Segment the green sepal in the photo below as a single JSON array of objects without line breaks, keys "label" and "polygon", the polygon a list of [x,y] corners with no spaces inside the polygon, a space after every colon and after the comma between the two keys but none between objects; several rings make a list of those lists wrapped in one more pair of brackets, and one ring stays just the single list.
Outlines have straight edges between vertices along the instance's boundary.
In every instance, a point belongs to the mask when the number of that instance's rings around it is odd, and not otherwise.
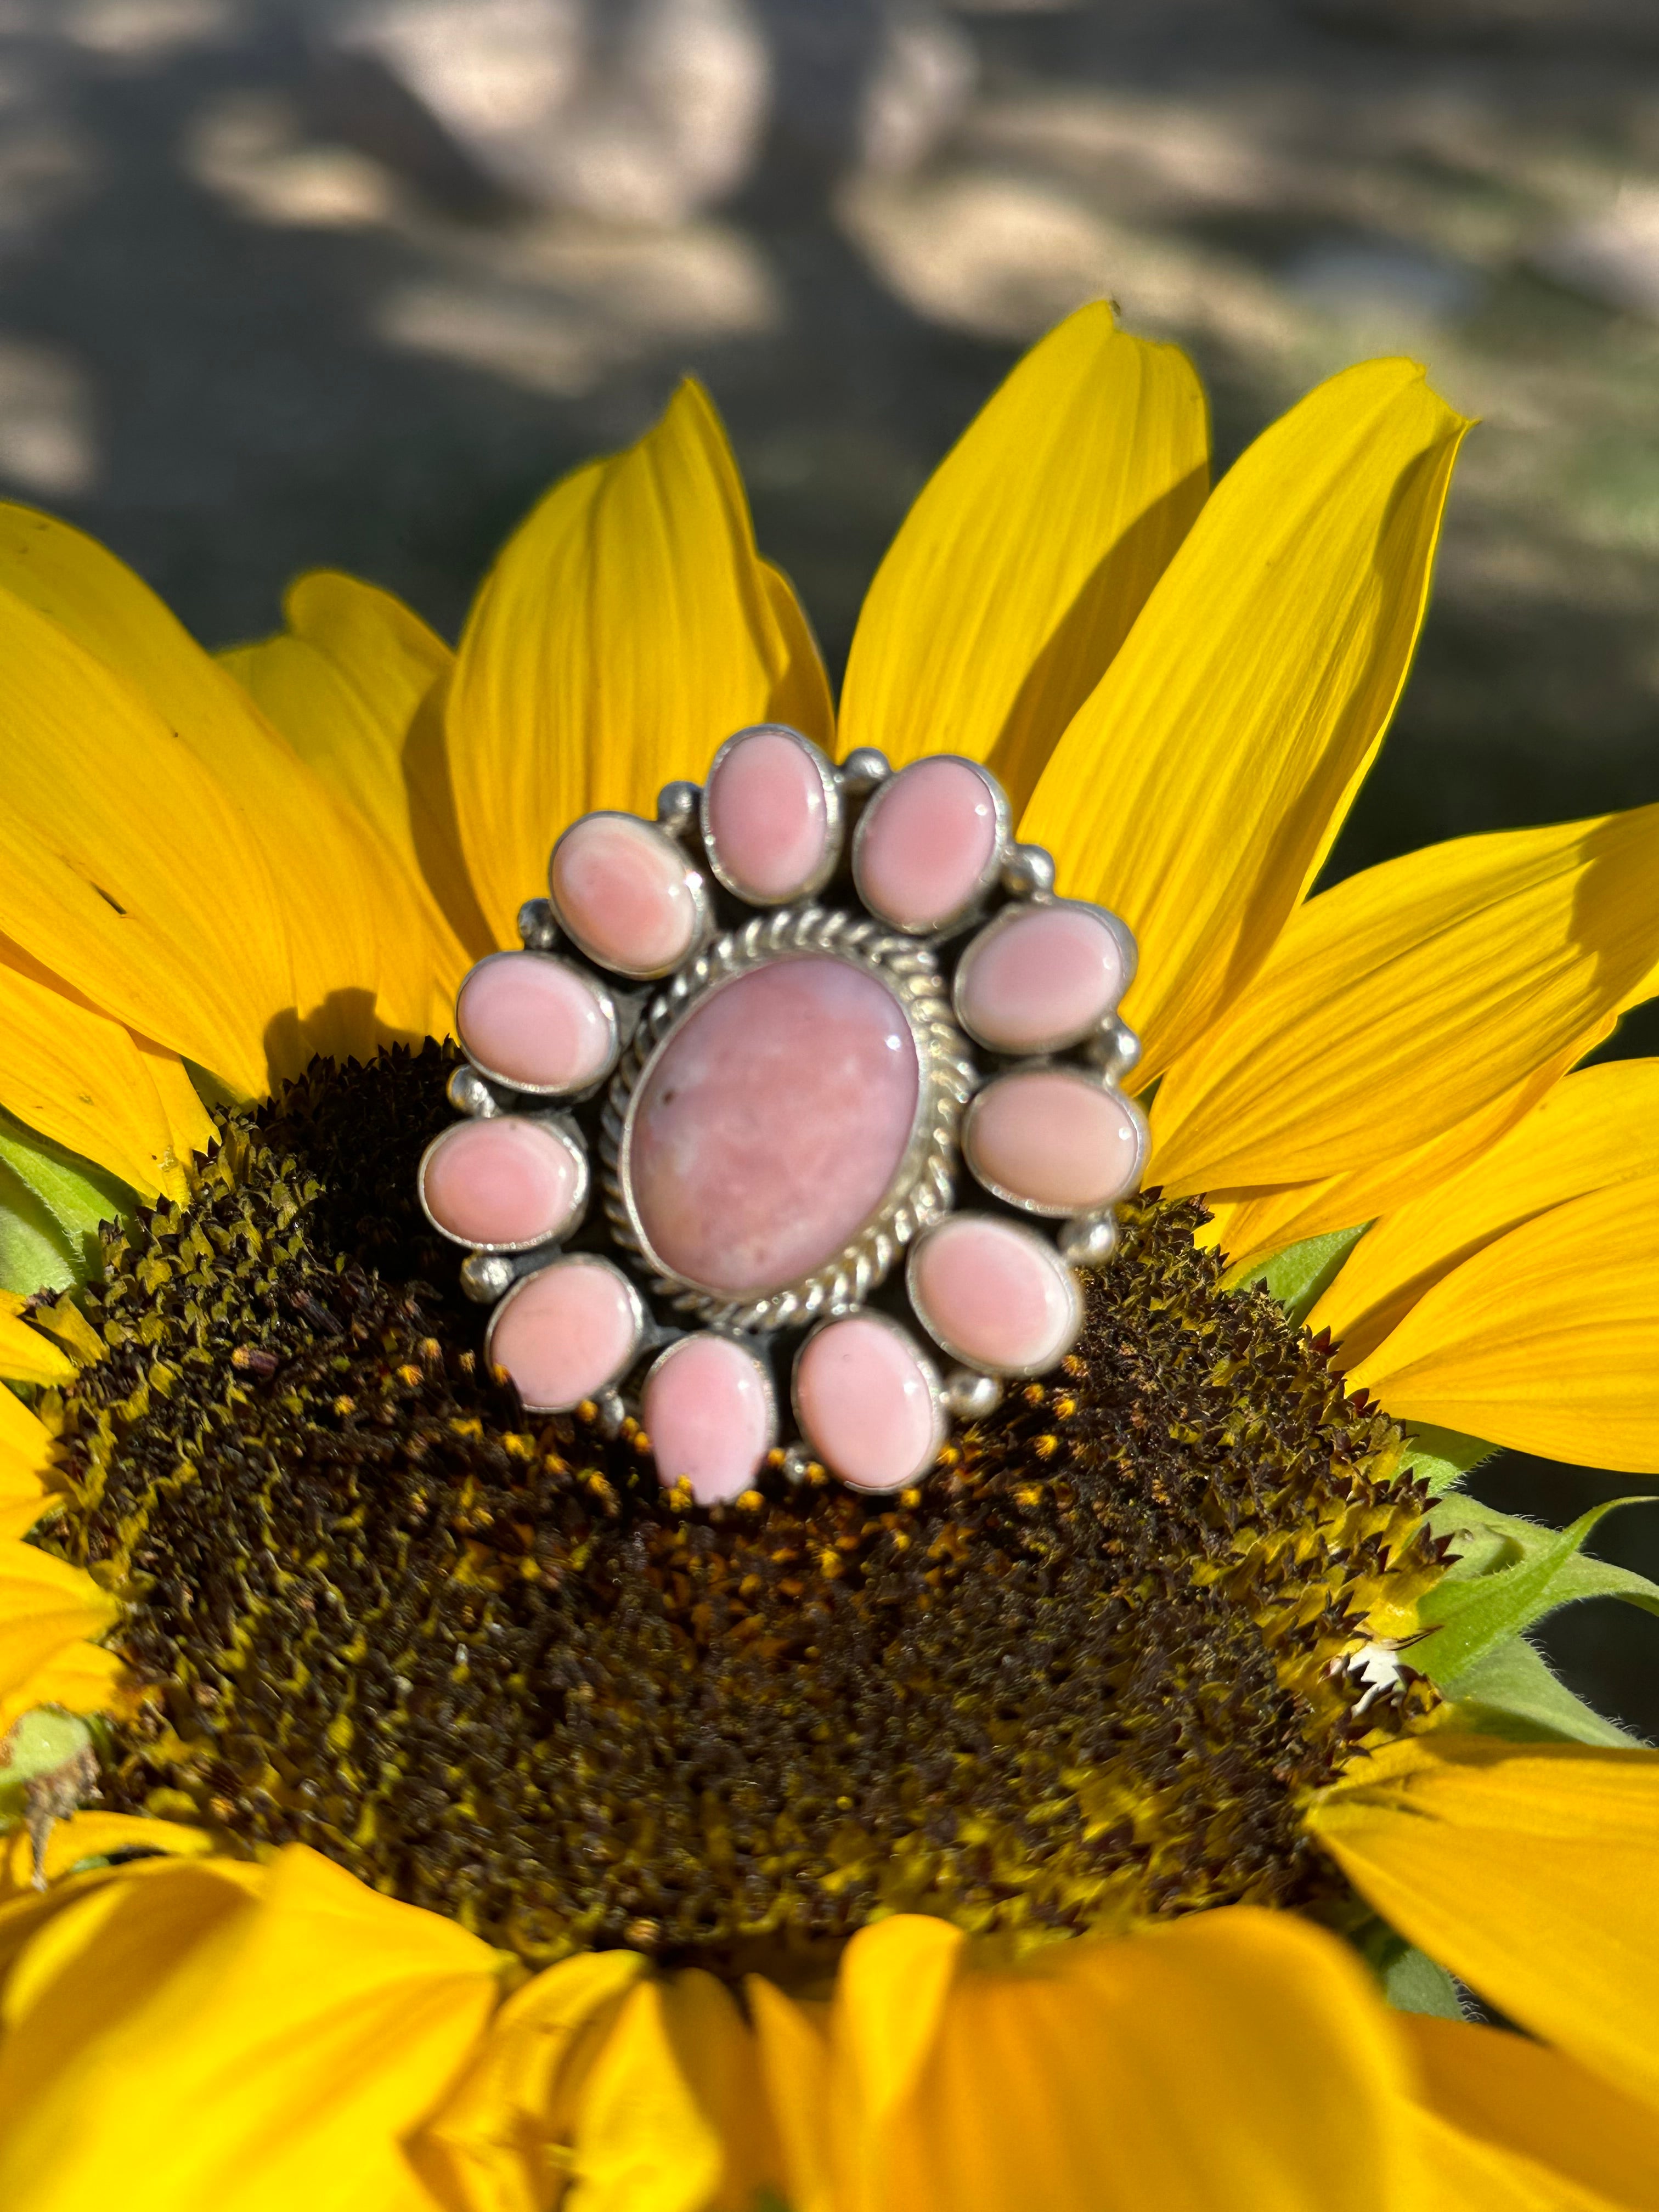
[{"label": "green sepal", "polygon": [[1521,1636],[1504,1642],[1441,1688],[1449,1701],[1451,1725],[1517,1741],[1573,1741],[1607,1747],[1638,1747],[1641,1739],[1598,1713],[1559,1680],[1538,1651]]},{"label": "green sepal", "polygon": [[93,1753],[93,1738],[84,1721],[58,1708],[41,1707],[23,1715],[15,1725],[4,1744],[9,1758],[0,1767],[0,1830],[13,1827],[28,1818],[30,1784],[52,1784],[62,1776],[78,1774]]},{"label": "green sepal", "polygon": [[131,1215],[138,1204],[137,1194],[112,1175],[27,1127],[0,1108],[0,1287],[27,1294],[40,1289],[65,1290],[92,1277],[100,1265],[99,1224]]},{"label": "green sepal", "polygon": [[1411,1944],[1385,1921],[1368,1914],[1361,1924],[1345,1931],[1377,1979],[1388,2002],[1395,2009],[1459,2020],[1465,2016],[1452,1976],[1425,1954]]},{"label": "green sepal", "polygon": [[1416,1427],[1410,1434],[1401,1470],[1426,1482],[1431,1497],[1439,1498],[1456,1486],[1464,1476],[1495,1456],[1499,1448],[1486,1441],[1450,1430],[1425,1425]]},{"label": "green sepal", "polygon": [[1264,1262],[1249,1267],[1232,1286],[1262,1288],[1284,1307],[1293,1323],[1301,1323],[1340,1270],[1351,1250],[1371,1224],[1368,1222],[1346,1229],[1324,1233],[1286,1247]]},{"label": "green sepal", "polygon": [[1462,1556],[1420,1604],[1419,1617],[1437,1632],[1413,1648],[1413,1661],[1440,1685],[1458,1680],[1483,1658],[1559,1606],[1594,1595],[1613,1595],[1659,1613],[1659,1588],[1633,1571],[1579,1558],[1580,1548],[1604,1516],[1625,1504],[1652,1501],[1638,1497],[1607,1501],[1588,1510],[1564,1530],[1553,1530],[1498,1511],[1470,1498],[1443,1498],[1429,1514],[1433,1534],[1451,1538]]}]

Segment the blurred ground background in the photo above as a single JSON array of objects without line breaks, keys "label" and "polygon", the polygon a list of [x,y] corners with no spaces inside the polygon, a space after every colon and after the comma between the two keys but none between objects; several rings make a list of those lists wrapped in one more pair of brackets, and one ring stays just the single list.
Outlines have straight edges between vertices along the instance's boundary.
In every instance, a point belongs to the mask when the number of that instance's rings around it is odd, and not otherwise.
[{"label": "blurred ground background", "polygon": [[[635,436],[689,367],[713,387],[746,471],[763,546],[794,575],[838,671],[866,583],[915,489],[1024,344],[1080,301],[1109,294],[1130,327],[1187,345],[1212,391],[1219,465],[1314,380],[1367,352],[1412,350],[1454,404],[1482,417],[1455,488],[1431,621],[1395,734],[1332,863],[1337,874],[1429,840],[1659,799],[1659,9],[1651,0],[0,0],[0,489],[67,513],[131,559],[212,646],[270,629],[284,580],[307,564],[343,564],[396,589],[451,635],[492,548],[548,482],[581,458]],[[1659,1739],[1659,1621],[1604,1601],[1559,1614],[1542,1640],[1582,1692]],[[1493,1503],[1557,1520],[1642,1484],[1505,1456],[1474,1483]],[[1659,1512],[1634,1509],[1602,1524],[1596,1549],[1659,1573]],[[1659,1049],[1652,1019],[1631,1024],[1614,1049]]]}]

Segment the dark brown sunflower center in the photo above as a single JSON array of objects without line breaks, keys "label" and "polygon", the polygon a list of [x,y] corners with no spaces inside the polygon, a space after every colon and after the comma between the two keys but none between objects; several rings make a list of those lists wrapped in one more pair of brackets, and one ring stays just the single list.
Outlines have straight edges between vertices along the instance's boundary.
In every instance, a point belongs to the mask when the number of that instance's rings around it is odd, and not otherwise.
[{"label": "dark brown sunflower center", "polygon": [[125,1607],[114,1641],[156,1693],[148,1717],[118,1741],[106,1802],[208,1823],[246,1847],[303,1839],[384,1890],[442,1911],[536,1962],[599,1943],[730,1964],[751,1940],[816,1951],[885,1906],[943,1911],[969,1928],[1066,1931],[1227,1902],[1309,1903],[1332,1879],[1299,1835],[1298,1806],[1360,1737],[1409,1725],[1426,1685],[1370,1699],[1348,1667],[1369,1608],[1433,1572],[1419,1492],[1395,1478],[1399,1432],[1344,1400],[1318,1352],[1265,1297],[1220,1292],[1215,1261],[1194,1248],[1194,1206],[1139,1205],[1066,1369],[971,1431],[921,1491],[889,1502],[769,1474],[758,1504],[684,1510],[660,1491],[641,1442],[559,1420],[537,1426],[478,1365],[479,1316],[450,1291],[454,1256],[429,1242],[410,1200],[420,1149],[447,1118],[444,1056],[432,1045],[343,1073],[319,1066],[276,1104],[231,1119],[199,1196],[112,1244],[89,1309],[111,1347],[65,1407],[71,1507],[44,1539],[105,1579]]}]

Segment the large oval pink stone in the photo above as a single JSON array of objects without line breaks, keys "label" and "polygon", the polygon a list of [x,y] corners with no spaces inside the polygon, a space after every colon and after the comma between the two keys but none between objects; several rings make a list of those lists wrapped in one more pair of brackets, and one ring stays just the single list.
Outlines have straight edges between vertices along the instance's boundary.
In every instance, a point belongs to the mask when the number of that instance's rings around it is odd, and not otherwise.
[{"label": "large oval pink stone", "polygon": [[535,1411],[563,1412],[597,1395],[621,1376],[635,1355],[640,1334],[640,1310],[635,1295],[618,1269],[606,1261],[585,1255],[569,1255],[516,1285],[498,1306],[487,1340],[487,1358],[509,1373],[526,1407]]},{"label": "large oval pink stone", "polygon": [[663,1046],[637,1092],[623,1146],[623,1169],[646,1242],[667,1271],[705,1290],[733,1298],[758,1297],[783,1288],[836,1258],[881,1205],[905,1153],[915,1118],[921,1077],[915,1041],[898,1000],[873,974],[829,956],[785,957],[735,978],[698,1003]]},{"label": "large oval pink stone", "polygon": [[775,1412],[771,1384],[757,1355],[735,1342],[709,1333],[684,1337],[659,1357],[647,1375],[641,1398],[641,1417],[663,1487],[687,1479],[696,1502],[705,1505],[732,1501],[750,1487],[774,1441]]},{"label": "large oval pink stone", "polygon": [[969,1033],[995,1051],[1014,1053],[1056,1050],[1091,1032],[1115,1006],[1123,987],[1124,962],[1119,943],[1103,914],[1085,905],[1067,903],[1011,908],[969,944],[958,967],[955,987],[957,1008]]},{"label": "large oval pink stone", "polygon": [[697,933],[698,911],[685,856],[665,832],[629,815],[599,811],[582,817],[563,834],[553,850],[549,887],[560,920],[581,949],[605,966],[631,975],[647,977],[665,973],[689,953]]},{"label": "large oval pink stone", "polygon": [[852,1315],[828,1324],[810,1339],[798,1358],[793,1384],[796,1411],[806,1441],[821,1461],[850,1486],[880,1492],[899,1490],[924,1475],[935,1461],[943,1437],[943,1418],[927,1364],[902,1328],[878,1316]]},{"label": "large oval pink stone", "polygon": [[445,1235],[479,1249],[511,1249],[534,1245],[560,1235],[571,1224],[585,1191],[585,1166],[572,1141],[537,1123],[508,1116],[459,1123],[436,1139],[425,1156],[421,1174],[421,1195],[432,1220]]},{"label": "large oval pink stone", "polygon": [[911,763],[878,789],[866,809],[856,841],[854,874],[860,896],[874,913],[908,933],[927,933],[956,919],[974,903],[994,872],[999,839],[995,787],[985,770],[955,756],[938,756]]},{"label": "large oval pink stone", "polygon": [[999,1194],[1053,1215],[1084,1212],[1110,1204],[1130,1190],[1139,1168],[1141,1127],[1126,1100],[1084,1073],[1055,1068],[1019,1071],[997,1079],[975,1097],[963,1126],[963,1146],[969,1166],[981,1182]]},{"label": "large oval pink stone", "polygon": [[574,1091],[594,1083],[607,1071],[615,1053],[614,1024],[593,986],[568,963],[544,953],[525,951],[491,955],[475,966],[464,982],[457,1002],[457,1031],[470,1058],[483,1073],[521,1089],[546,1093]]},{"label": "large oval pink stone", "polygon": [[929,1331],[950,1355],[980,1369],[1006,1374],[1036,1374],[1052,1367],[1068,1352],[1081,1326],[1081,1303],[1072,1272],[1046,1238],[1012,1222],[963,1212],[949,1217],[926,1233],[913,1249],[908,1269],[913,1304]]},{"label": "large oval pink stone", "polygon": [[783,729],[762,726],[728,740],[709,772],[705,799],[707,826],[719,871],[733,891],[758,902],[776,902],[798,895],[822,878],[829,851],[830,826],[824,766],[805,739]]}]

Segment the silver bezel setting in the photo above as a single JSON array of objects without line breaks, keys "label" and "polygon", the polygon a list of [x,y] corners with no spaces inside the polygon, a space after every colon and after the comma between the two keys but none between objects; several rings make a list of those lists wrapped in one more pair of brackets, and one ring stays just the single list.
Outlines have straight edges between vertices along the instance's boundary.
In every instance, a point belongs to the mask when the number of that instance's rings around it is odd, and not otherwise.
[{"label": "silver bezel setting", "polygon": [[[1009,905],[987,922],[963,952],[952,981],[952,1008],[958,1024],[975,1043],[999,1055],[1044,1055],[1072,1048],[1091,1038],[1115,1019],[1115,1010],[1133,979],[1139,954],[1132,934],[1113,913],[1090,902],[1046,896]],[[1117,949],[1122,966],[1121,978],[1104,1014],[1028,1043],[1012,1046],[985,1036],[969,1018],[963,1006],[963,974],[971,974],[971,963],[991,941],[1035,914],[1058,910],[1079,912],[1102,926]]]},{"label": "silver bezel setting", "polygon": [[[1013,844],[1012,812],[1005,793],[983,764],[963,756],[942,753],[925,755],[890,774],[876,786],[855,829],[851,848],[851,868],[854,887],[861,902],[883,927],[897,932],[913,942],[939,939],[954,936],[977,919],[999,884]],[[980,780],[993,802],[994,832],[992,851],[968,896],[950,914],[913,927],[884,915],[866,891],[861,859],[870,826],[908,769],[941,761],[950,762],[970,769]]]},{"label": "silver bezel setting", "polygon": [[[577,1099],[591,1094],[611,1078],[620,1055],[621,1042],[617,1000],[602,979],[581,963],[553,951],[527,945],[520,949],[504,949],[481,957],[469,971],[456,995],[456,1035],[471,1067],[486,1081],[527,1097],[551,1099]],[[605,1063],[595,1073],[575,1085],[533,1085],[489,1066],[469,1048],[460,1029],[460,1002],[471,979],[483,969],[505,960],[534,960],[562,968],[592,992],[606,1021],[611,1042]]]},{"label": "silver bezel setting", "polygon": [[[472,1125],[466,1121],[457,1122],[431,1140],[422,1152],[417,1169],[417,1192],[420,1206],[432,1228],[447,1241],[470,1251],[505,1255],[539,1250],[556,1245],[580,1224],[586,1212],[591,1189],[591,1171],[586,1147],[578,1131],[563,1115],[549,1114],[510,1117],[540,1127],[558,1142],[576,1166],[575,1194],[562,1222],[537,1236],[512,1242],[483,1243],[446,1228],[433,1212],[427,1198],[427,1179],[429,1164],[456,1133]],[[477,1118],[487,1121],[507,1118],[492,1115]]]},{"label": "silver bezel setting", "polygon": [[[1021,1212],[1036,1218],[1056,1220],[1090,1217],[1109,1211],[1137,1187],[1150,1152],[1151,1132],[1144,1110],[1109,1077],[1074,1062],[1041,1058],[1018,1060],[981,1085],[963,1116],[961,1131],[962,1158],[973,1179],[988,1193]],[[975,1109],[1001,1083],[1015,1081],[1032,1074],[1056,1074],[1115,1099],[1127,1112],[1136,1131],[1137,1143],[1133,1176],[1116,1198],[1085,1205],[1069,1201],[1055,1204],[1021,1196],[994,1180],[976,1158],[974,1140]]]},{"label": "silver bezel setting", "polygon": [[[714,921],[707,878],[668,829],[617,809],[597,809],[580,817],[560,835],[550,854],[548,867],[549,900],[560,927],[586,958],[611,973],[641,981],[662,980],[694,957],[708,939]],[[669,961],[647,966],[630,966],[617,963],[586,939],[561,904],[556,886],[556,857],[568,839],[596,820],[617,819],[657,841],[673,861],[692,899],[695,922],[690,944]]]},{"label": "silver bezel setting", "polygon": [[792,1367],[790,1401],[797,1428],[815,1456],[820,1455],[799,1405],[799,1378],[804,1358],[817,1339],[841,1321],[856,1319],[875,1323],[898,1339],[915,1360],[928,1394],[932,1416],[932,1444],[927,1461],[900,1481],[885,1486],[860,1482],[841,1473],[827,1457],[819,1461],[858,1495],[894,1496],[923,1480],[936,1463],[948,1433],[950,1415],[939,1364],[910,1329],[888,1314],[860,1306],[854,1310],[827,1313],[805,1336]]},{"label": "silver bezel setting", "polygon": [[[600,1124],[605,1208],[617,1242],[650,1273],[653,1293],[706,1322],[737,1331],[767,1332],[805,1322],[830,1309],[860,1304],[887,1274],[912,1237],[952,1205],[960,1117],[976,1078],[952,1018],[937,963],[927,949],[880,922],[807,903],[760,915],[708,946],[649,1003],[611,1080]],[[918,1100],[910,1136],[882,1205],[837,1255],[792,1283],[753,1297],[736,1297],[690,1281],[665,1265],[652,1249],[635,1206],[624,1166],[635,1106],[658,1056],[690,1011],[724,985],[782,958],[832,957],[871,974],[886,988],[905,1016],[915,1048],[919,1072]]]},{"label": "silver bezel setting", "polygon": [[[1006,1380],[1024,1379],[1051,1371],[1073,1347],[1084,1323],[1083,1300],[1073,1269],[1049,1239],[1024,1223],[1002,1220],[963,1209],[937,1221],[913,1242],[906,1263],[906,1292],[914,1312],[929,1335],[950,1359],[973,1371]],[[1017,1364],[990,1361],[966,1349],[942,1329],[921,1290],[918,1276],[920,1259],[931,1236],[956,1222],[977,1219],[993,1219],[999,1227],[1024,1240],[1058,1267],[1070,1296],[1072,1321],[1066,1340],[1054,1353],[1040,1361]]]},{"label": "silver bezel setting", "polygon": [[557,1267],[579,1264],[597,1267],[611,1274],[624,1289],[634,1324],[631,1343],[626,1356],[584,1397],[552,1406],[524,1400],[526,1412],[552,1414],[571,1412],[578,1404],[595,1402],[635,1364],[649,1339],[651,1322],[639,1291],[623,1268],[602,1254],[582,1252],[550,1256],[548,1266],[526,1273],[513,1283],[495,1307],[485,1333],[483,1351],[486,1365],[494,1365],[494,1346],[501,1321],[520,1297]]},{"label": "silver bezel setting", "polygon": [[[811,899],[832,880],[840,865],[845,837],[845,811],[840,779],[832,763],[809,738],[784,725],[766,723],[748,726],[724,741],[714,756],[699,797],[697,819],[709,868],[722,887],[746,904],[766,911]],[[825,805],[825,847],[819,865],[806,880],[782,895],[769,897],[742,884],[722,864],[711,819],[710,793],[721,763],[743,742],[763,734],[779,736],[791,741],[806,757],[817,777]]]}]

